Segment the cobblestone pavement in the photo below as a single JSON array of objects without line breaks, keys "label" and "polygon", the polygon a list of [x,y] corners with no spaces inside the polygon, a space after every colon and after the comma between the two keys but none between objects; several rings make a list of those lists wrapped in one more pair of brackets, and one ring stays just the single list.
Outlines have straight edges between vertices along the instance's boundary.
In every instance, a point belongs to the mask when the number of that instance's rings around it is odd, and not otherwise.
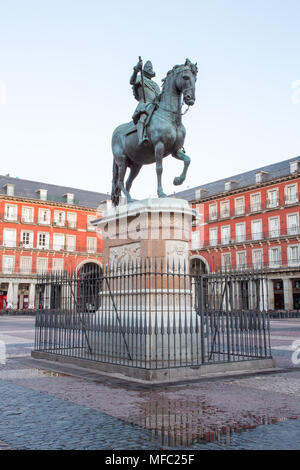
[{"label": "cobblestone pavement", "polygon": [[168,386],[152,386],[135,384],[97,374],[87,374],[82,378],[67,366],[51,366],[57,371],[46,369],[42,362],[33,361],[24,345],[33,341],[33,319],[7,317],[0,319],[0,340],[6,335],[10,341],[7,345],[8,351],[13,351],[6,363],[0,365],[0,448],[31,449],[184,449],[300,449],[300,368],[291,363],[292,341],[300,338],[300,321],[292,320],[273,321],[272,342],[277,365],[286,368],[284,372],[244,377],[205,380]]}]

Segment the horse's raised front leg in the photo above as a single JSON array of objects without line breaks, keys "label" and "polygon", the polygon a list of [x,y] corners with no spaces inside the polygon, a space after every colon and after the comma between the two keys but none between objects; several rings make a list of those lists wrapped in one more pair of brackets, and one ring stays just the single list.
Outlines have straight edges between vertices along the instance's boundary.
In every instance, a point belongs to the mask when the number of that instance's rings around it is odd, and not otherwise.
[{"label": "horse's raised front leg", "polygon": [[184,181],[186,177],[187,170],[190,164],[190,157],[185,154],[183,150],[177,150],[179,151],[173,153],[172,156],[175,158],[184,162],[184,167],[182,172],[180,176],[174,178],[173,183],[175,185],[181,185]]},{"label": "horse's raised front leg", "polygon": [[163,192],[161,180],[162,174],[162,161],[164,153],[164,145],[162,142],[158,142],[155,146],[155,157],[156,163],[157,183],[157,191],[158,197],[167,197],[167,195]]}]

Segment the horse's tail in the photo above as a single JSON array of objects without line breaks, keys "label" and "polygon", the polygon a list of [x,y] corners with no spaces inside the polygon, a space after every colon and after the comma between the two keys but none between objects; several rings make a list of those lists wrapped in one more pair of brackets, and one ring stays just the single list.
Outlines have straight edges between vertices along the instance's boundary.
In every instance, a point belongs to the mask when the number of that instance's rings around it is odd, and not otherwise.
[{"label": "horse's tail", "polygon": [[111,199],[114,206],[118,206],[120,198],[121,190],[121,189],[118,182],[119,178],[119,171],[118,166],[114,159],[113,166],[113,175],[112,186]]}]

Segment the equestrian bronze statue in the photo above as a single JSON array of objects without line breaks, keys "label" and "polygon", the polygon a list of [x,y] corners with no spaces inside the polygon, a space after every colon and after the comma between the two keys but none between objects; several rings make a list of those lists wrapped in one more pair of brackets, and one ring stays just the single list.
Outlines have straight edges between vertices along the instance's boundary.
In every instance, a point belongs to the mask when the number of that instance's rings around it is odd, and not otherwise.
[{"label": "equestrian bronze statue", "polygon": [[[195,85],[197,77],[197,64],[193,64],[188,58],[184,65],[176,65],[168,73],[164,80],[161,93],[158,85],[152,79],[156,76],[151,62],[147,61],[144,67],[140,58],[130,79],[135,98],[139,102],[131,122],[118,126],[113,133],[112,140],[112,149],[114,157],[113,167],[112,200],[114,206],[118,206],[121,192],[126,196],[127,203],[132,202],[130,191],[133,182],[143,165],[156,162],[157,184],[157,191],[158,197],[167,197],[163,190],[161,181],[162,173],[162,159],[170,154],[175,158],[183,161],[184,167],[180,176],[174,178],[173,185],[181,185],[185,179],[190,160],[183,149],[186,132],[182,122],[182,100],[188,106],[192,106],[195,102]],[[124,180],[127,167],[130,172],[125,186]]]}]

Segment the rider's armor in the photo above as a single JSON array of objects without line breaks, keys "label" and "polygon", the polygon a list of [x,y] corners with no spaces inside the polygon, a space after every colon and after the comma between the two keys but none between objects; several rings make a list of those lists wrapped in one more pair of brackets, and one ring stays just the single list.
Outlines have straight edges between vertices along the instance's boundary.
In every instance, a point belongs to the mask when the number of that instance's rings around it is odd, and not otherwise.
[{"label": "rider's armor", "polygon": [[133,121],[137,126],[138,142],[141,144],[148,141],[146,134],[145,136],[146,127],[153,113],[160,94],[160,88],[152,79],[155,75],[151,61],[146,61],[143,71],[144,92],[143,90],[141,73],[137,76],[140,69],[136,66],[130,80],[130,84],[133,85],[133,92],[135,97],[139,103],[132,117]]}]

